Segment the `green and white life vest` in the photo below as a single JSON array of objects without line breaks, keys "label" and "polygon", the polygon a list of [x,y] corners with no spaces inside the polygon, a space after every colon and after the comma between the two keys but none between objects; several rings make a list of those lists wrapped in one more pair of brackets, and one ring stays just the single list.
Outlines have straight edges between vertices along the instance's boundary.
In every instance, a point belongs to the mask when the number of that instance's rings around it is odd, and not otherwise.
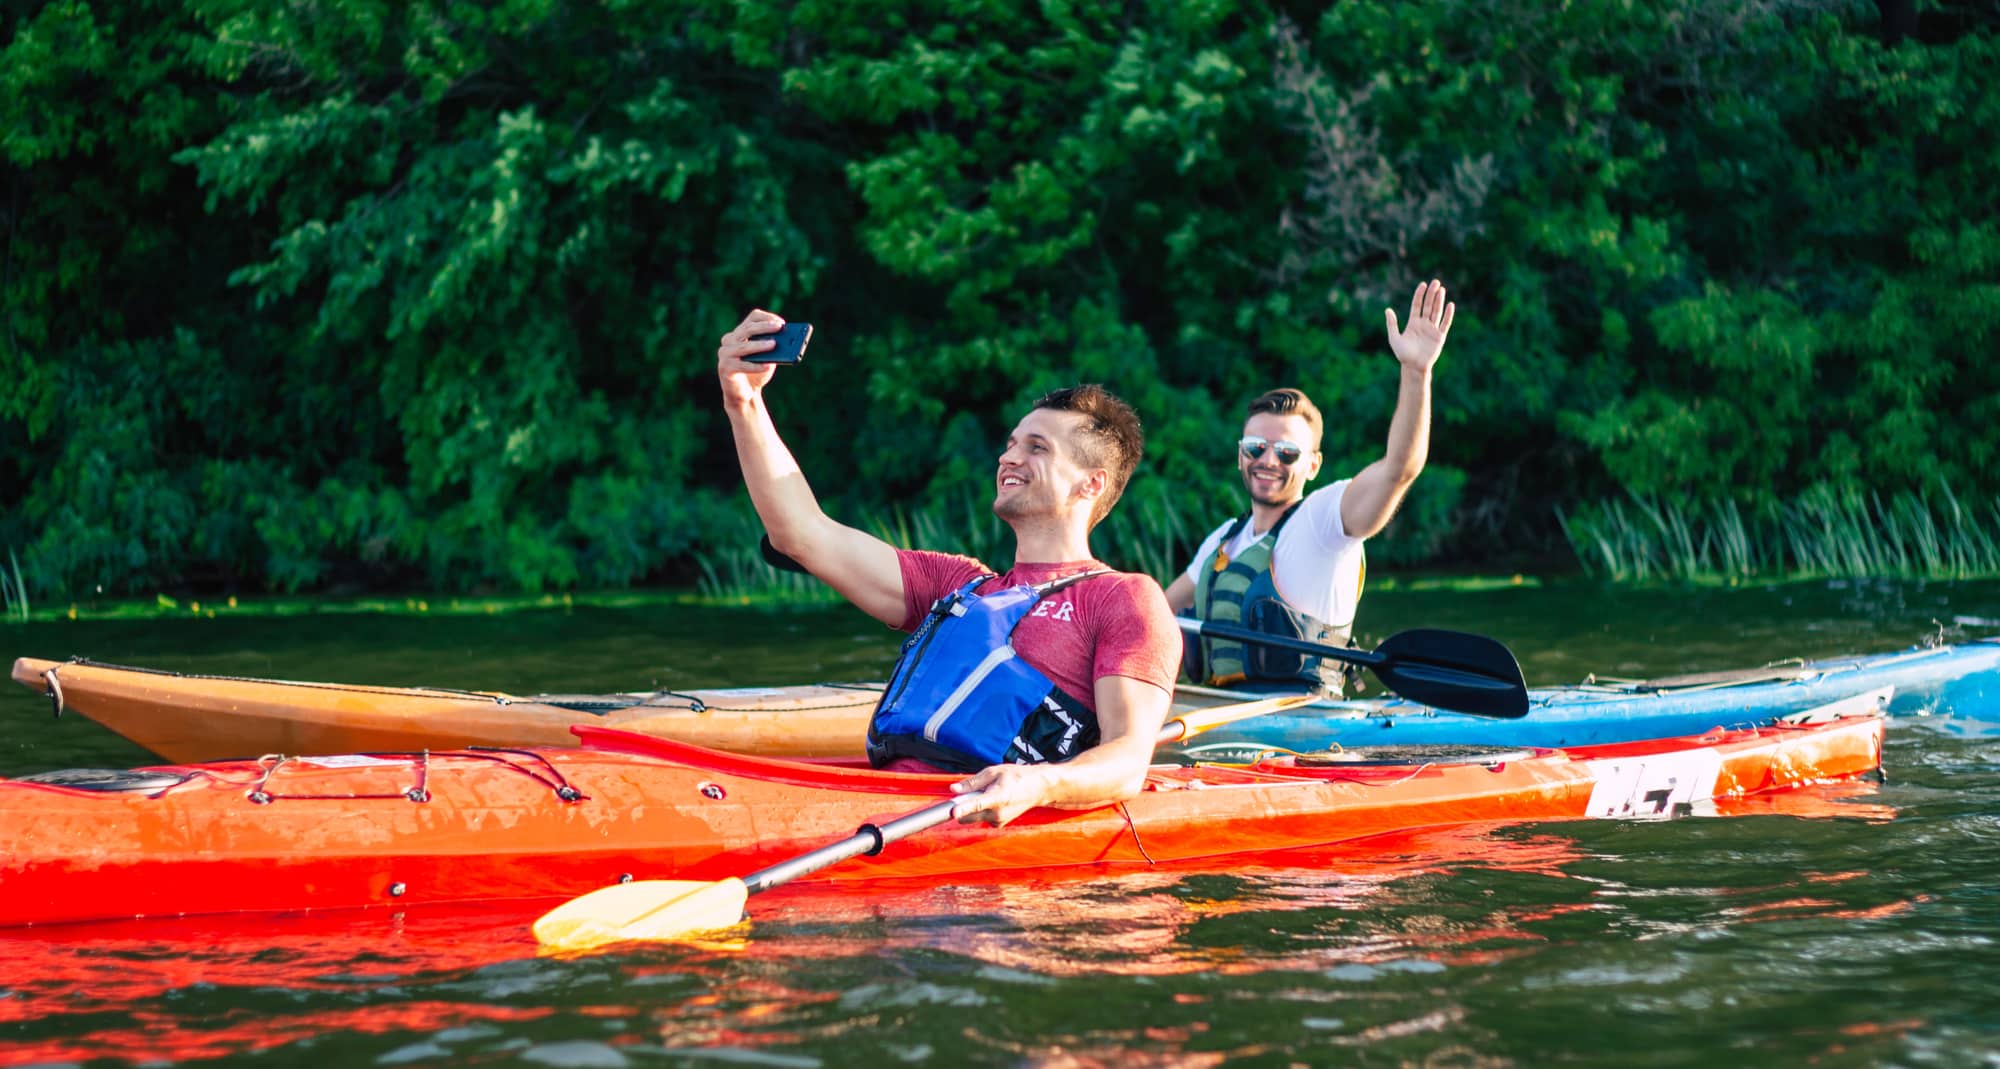
[{"label": "green and white life vest", "polygon": [[[1282,636],[1346,646],[1352,625],[1334,626],[1315,619],[1286,604],[1277,592],[1272,574],[1272,557],[1280,532],[1299,506],[1295,502],[1265,534],[1232,560],[1227,548],[1251,519],[1251,512],[1239,517],[1223,534],[1213,555],[1202,563],[1193,603],[1199,619]],[[1339,662],[1260,645],[1219,638],[1190,636],[1183,656],[1188,678],[1209,686],[1298,683],[1336,695],[1342,692],[1344,672]]]}]

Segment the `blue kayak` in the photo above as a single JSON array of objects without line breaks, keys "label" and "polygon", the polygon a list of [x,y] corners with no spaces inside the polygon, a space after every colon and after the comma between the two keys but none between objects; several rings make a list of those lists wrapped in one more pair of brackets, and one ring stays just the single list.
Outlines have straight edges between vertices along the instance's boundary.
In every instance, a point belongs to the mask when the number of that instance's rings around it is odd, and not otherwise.
[{"label": "blue kayak", "polygon": [[[1530,711],[1521,719],[1494,719],[1451,712],[1399,698],[1326,701],[1215,728],[1182,752],[1219,761],[1269,749],[1311,752],[1342,748],[1454,745],[1517,747],[1574,747],[1699,734],[1714,728],[1753,727],[1850,699],[1879,700],[1891,715],[1947,715],[1950,723],[1978,724],[2000,720],[2000,637],[1958,644],[1921,646],[1897,652],[1783,663],[1759,668],[1648,680],[1594,680],[1566,686],[1530,688]],[[1199,695],[1217,701],[1240,700],[1247,695],[1233,690],[1183,687],[1176,697],[1186,701]]]}]

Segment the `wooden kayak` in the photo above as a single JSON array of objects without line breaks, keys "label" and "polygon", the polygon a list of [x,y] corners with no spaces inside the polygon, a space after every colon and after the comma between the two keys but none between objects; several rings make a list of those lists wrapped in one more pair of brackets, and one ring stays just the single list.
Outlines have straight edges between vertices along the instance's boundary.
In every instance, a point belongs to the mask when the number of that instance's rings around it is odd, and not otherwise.
[{"label": "wooden kayak", "polygon": [[[609,728],[581,727],[580,747],[280,757],[102,772],[74,770],[0,781],[0,926],[233,913],[553,900],[632,878],[711,880],[756,870],[949,794],[953,776],[887,773],[839,761],[801,761],[731,753]],[[1088,811],[1035,810],[1006,827],[946,824],[812,876],[808,880],[904,878],[998,881],[1046,871],[1256,859],[1408,829],[1530,820],[1665,817],[1721,799],[1744,798],[1863,775],[1880,768],[1884,719],[1872,714],[1611,746],[1403,758],[1269,758],[1247,765],[1155,766],[1142,793],[1125,804]]]},{"label": "wooden kayak", "polygon": [[[502,692],[392,687],[183,674],[78,660],[64,662],[22,658],[13,664],[12,678],[48,697],[56,713],[80,713],[171,762],[195,762],[264,755],[453,749],[473,746],[574,746],[576,726],[608,727],[737,752],[783,757],[859,757],[866,723],[881,690],[880,682],[591,694],[510,695]],[[1754,726],[1829,702],[1893,687],[1892,715],[1949,712],[1968,718],[2000,719],[2000,641],[1986,640],[1657,680],[1605,680],[1530,689],[1530,713],[1517,720],[1470,717],[1399,699],[1331,701],[1227,726],[1206,737],[1200,754],[1234,760],[1268,749],[1311,751],[1354,746],[1432,744],[1565,747],[1694,734],[1716,727]],[[1184,686],[1174,696],[1178,712],[1255,698],[1241,691]]]}]

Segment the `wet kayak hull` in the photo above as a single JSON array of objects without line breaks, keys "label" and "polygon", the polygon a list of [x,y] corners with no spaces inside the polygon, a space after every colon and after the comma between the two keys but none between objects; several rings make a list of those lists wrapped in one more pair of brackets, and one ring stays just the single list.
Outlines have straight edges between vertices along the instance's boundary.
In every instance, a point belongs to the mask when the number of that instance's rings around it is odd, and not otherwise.
[{"label": "wet kayak hull", "polygon": [[[208,914],[538,900],[568,897],[627,878],[708,880],[747,873],[947,795],[954,777],[887,773],[852,766],[754,757],[605,729],[582,729],[580,748],[278,758],[142,770],[92,786],[0,780],[0,925]],[[906,878],[1002,881],[1032,872],[1260,858],[1402,830],[1494,822],[1666,816],[1713,799],[1747,798],[1865,774],[1880,767],[1883,719],[1863,715],[1808,726],[1780,726],[1618,746],[1393,763],[1159,766],[1141,795],[1120,806],[1087,811],[1036,810],[1004,828],[946,825],[812,876],[813,881]]]}]

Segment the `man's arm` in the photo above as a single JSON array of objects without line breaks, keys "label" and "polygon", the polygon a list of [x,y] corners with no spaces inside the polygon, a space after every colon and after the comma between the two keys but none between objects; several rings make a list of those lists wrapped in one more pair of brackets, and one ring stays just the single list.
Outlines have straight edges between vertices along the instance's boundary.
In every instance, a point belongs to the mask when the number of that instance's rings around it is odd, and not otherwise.
[{"label": "man's arm", "polygon": [[1393,309],[1385,310],[1389,340],[1400,367],[1398,399],[1390,427],[1385,455],[1351,478],[1341,500],[1341,521],[1349,537],[1366,539],[1386,526],[1427,461],[1431,398],[1431,371],[1441,352],[1456,308],[1445,300],[1445,289],[1438,280],[1418,285],[1412,301],[1408,330],[1400,329]]},{"label": "man's arm", "polygon": [[778,434],[761,394],[775,373],[775,365],[748,363],[742,357],[770,350],[775,342],[750,336],[775,332],[785,320],[759,308],[719,341],[718,368],[725,411],[729,419],[739,461],[752,501],[774,548],[793,559],[869,615],[895,628],[905,619],[904,588],[894,547],[879,539],[833,520],[823,512],[796,462]]},{"label": "man's arm", "polygon": [[990,766],[953,786],[958,793],[983,792],[983,807],[960,815],[961,822],[1006,823],[1037,806],[1089,809],[1135,797],[1143,788],[1159,734],[1171,706],[1171,694],[1152,683],[1125,676],[1106,676],[1096,679],[1094,693],[1101,736],[1099,744],[1063,763]]},{"label": "man's arm", "polygon": [[1198,544],[1193,558],[1188,567],[1179,572],[1171,583],[1165,588],[1164,593],[1170,613],[1176,615],[1182,614],[1193,607],[1197,591],[1197,580],[1193,577],[1201,567],[1208,563],[1232,524],[1227,521],[1217,527]]}]

